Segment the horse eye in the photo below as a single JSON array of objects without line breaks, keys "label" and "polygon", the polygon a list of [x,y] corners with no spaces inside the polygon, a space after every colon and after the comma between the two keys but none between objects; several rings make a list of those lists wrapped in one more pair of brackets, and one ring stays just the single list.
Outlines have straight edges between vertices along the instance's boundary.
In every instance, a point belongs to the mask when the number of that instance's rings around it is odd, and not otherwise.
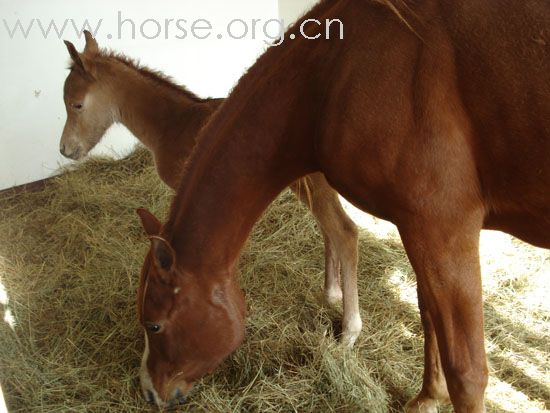
[{"label": "horse eye", "polygon": [[148,331],[154,334],[159,333],[161,330],[161,325],[157,324],[146,324],[146,327]]},{"label": "horse eye", "polygon": [[73,104],[73,108],[77,110],[81,110],[83,107],[83,105],[81,104]]}]

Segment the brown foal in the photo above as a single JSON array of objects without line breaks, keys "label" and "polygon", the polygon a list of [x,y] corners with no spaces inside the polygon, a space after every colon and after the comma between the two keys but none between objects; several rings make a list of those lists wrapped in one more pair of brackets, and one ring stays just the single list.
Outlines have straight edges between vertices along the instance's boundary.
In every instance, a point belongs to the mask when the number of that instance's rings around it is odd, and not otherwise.
[{"label": "brown foal", "polygon": [[[539,246],[550,248],[550,4],[545,0],[505,3],[474,0],[376,0],[324,0],[305,17],[320,20],[339,18],[345,26],[345,40],[334,25],[328,31],[332,39],[309,40],[300,35],[297,26],[289,30],[298,37],[266,52],[241,80],[233,93],[200,133],[165,226],[144,210],[138,211],[152,243],[144,264],[138,298],[140,320],[146,332],[147,346],[142,367],[142,385],[159,405],[184,395],[196,380],[214,369],[218,363],[235,350],[244,337],[244,299],[234,275],[239,253],[257,218],[285,186],[304,175],[321,170],[333,187],[365,211],[396,223],[417,277],[420,310],[425,336],[425,370],[422,391],[407,406],[407,412],[436,412],[438,404],[452,402],[457,413],[484,413],[484,392],[488,378],[483,329],[483,312],[478,241],[482,227],[503,230]],[[319,34],[319,25],[309,24],[304,31],[310,38]]]},{"label": "brown foal", "polygon": [[[60,144],[60,150],[63,155],[72,159],[81,159],[99,142],[109,127],[116,122],[122,123],[153,153],[159,175],[166,184],[176,190],[181,177],[185,162],[193,148],[200,130],[222,103],[224,99],[201,99],[161,74],[139,66],[124,56],[102,51],[90,33],[85,31],[86,45],[83,53],[79,55],[72,43],[66,42],[72,60],[71,71],[65,83],[64,98],[67,111],[67,119]],[[341,340],[345,346],[352,347],[361,330],[357,291],[357,248],[358,236],[356,226],[343,209],[336,193],[329,185],[321,173],[315,173],[289,186],[294,192],[311,210],[321,229],[325,244],[325,298],[334,305],[343,299],[343,324]],[[340,285],[340,274],[342,274],[343,295]]]}]

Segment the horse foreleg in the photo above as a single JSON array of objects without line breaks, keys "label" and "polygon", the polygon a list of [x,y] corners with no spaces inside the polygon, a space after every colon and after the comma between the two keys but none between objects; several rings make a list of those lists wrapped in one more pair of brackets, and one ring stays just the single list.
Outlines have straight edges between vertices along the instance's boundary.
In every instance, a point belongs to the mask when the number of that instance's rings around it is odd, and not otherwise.
[{"label": "horse foreleg", "polygon": [[[484,396],[488,375],[484,345],[481,279],[479,261],[479,232],[483,221],[481,213],[474,213],[469,216],[451,219],[432,217],[424,219],[413,218],[399,228],[406,250],[417,276],[418,292],[426,340],[425,350],[426,354],[424,382],[421,392],[408,406],[408,412],[437,412],[437,404],[447,402],[445,383],[456,413],[485,413]],[[445,380],[441,378],[441,366],[444,372]],[[435,354],[438,349],[440,358]]]},{"label": "horse foreleg", "polygon": [[[325,277],[324,294],[328,302],[333,303],[338,302],[343,298],[342,342],[345,346],[352,347],[361,331],[362,323],[359,312],[359,307],[357,285],[357,258],[358,232],[355,224],[346,214],[339,200],[337,192],[330,186],[323,175],[319,173],[315,173],[292,185],[291,188],[302,202],[309,208],[315,217],[323,234],[325,245]],[[340,284],[340,274],[342,278],[342,288]]]},{"label": "horse foreleg", "polygon": [[434,326],[428,311],[427,311],[421,296],[419,296],[419,306],[424,332],[424,350],[425,362],[422,388],[419,394],[406,405],[406,413],[437,413],[439,405],[446,405],[450,403],[450,399],[442,365]]}]

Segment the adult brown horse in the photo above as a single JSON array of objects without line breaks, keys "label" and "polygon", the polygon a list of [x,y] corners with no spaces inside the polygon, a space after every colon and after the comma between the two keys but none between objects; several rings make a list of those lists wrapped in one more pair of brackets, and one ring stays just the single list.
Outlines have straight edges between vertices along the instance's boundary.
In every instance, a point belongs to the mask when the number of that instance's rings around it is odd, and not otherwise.
[{"label": "adult brown horse", "polygon": [[[67,113],[67,119],[60,142],[60,150],[63,155],[72,159],[81,159],[99,142],[109,127],[116,122],[123,124],[153,153],[159,175],[166,184],[176,189],[181,178],[185,162],[195,144],[200,130],[222,103],[224,99],[201,99],[165,76],[137,64],[123,55],[101,50],[89,31],[85,31],[86,45],[82,54],[78,53],[72,43],[66,42],[72,60],[71,71],[65,82],[64,97]],[[358,235],[355,225],[342,208],[336,192],[331,188],[322,174],[316,173],[291,185],[291,189],[311,210],[318,222],[325,240],[325,284],[324,291],[327,301],[334,303],[343,299],[342,343],[349,348],[353,345],[361,330],[357,291],[357,249]],[[344,291],[340,288],[340,272]]]},{"label": "adult brown horse", "polygon": [[[451,402],[458,413],[484,412],[484,392],[488,377],[483,330],[483,313],[478,244],[482,227],[503,230],[541,247],[550,247],[550,4],[544,0],[505,3],[473,0],[425,0],[419,1],[377,0],[325,0],[305,17],[322,21],[338,17],[345,25],[345,41],[331,29],[332,40],[310,40],[298,35],[298,26],[290,30],[299,37],[268,51],[242,79],[230,97],[203,130],[164,226],[145,210],[138,211],[152,243],[143,268],[138,300],[141,322],[146,331],[147,343],[142,369],[142,384],[159,405],[187,393],[193,382],[214,369],[244,338],[245,303],[234,275],[239,252],[257,218],[286,185],[304,175],[321,170],[335,189],[366,211],[396,223],[417,276],[419,303],[425,335],[425,370],[422,390],[407,406],[409,412],[437,412],[437,404]],[[304,31],[310,38],[319,34],[319,25],[310,23]]]}]

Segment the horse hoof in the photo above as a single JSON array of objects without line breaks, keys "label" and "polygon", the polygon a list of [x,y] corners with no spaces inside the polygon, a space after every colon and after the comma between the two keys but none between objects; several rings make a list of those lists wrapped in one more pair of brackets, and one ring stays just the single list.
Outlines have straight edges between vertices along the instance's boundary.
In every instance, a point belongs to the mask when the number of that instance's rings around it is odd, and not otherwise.
[{"label": "horse hoof", "polygon": [[353,348],[354,345],[361,332],[362,328],[362,323],[361,318],[357,315],[352,318],[343,328],[341,338],[341,342],[342,346],[349,349]]},{"label": "horse hoof", "polygon": [[429,398],[424,398],[426,397],[420,398],[418,397],[408,402],[405,408],[405,413],[438,413],[439,409],[439,404],[436,400]]},{"label": "horse hoof", "polygon": [[352,349],[360,333],[361,332],[357,332],[355,333],[344,333],[342,334],[340,342],[343,347],[347,349]]}]

